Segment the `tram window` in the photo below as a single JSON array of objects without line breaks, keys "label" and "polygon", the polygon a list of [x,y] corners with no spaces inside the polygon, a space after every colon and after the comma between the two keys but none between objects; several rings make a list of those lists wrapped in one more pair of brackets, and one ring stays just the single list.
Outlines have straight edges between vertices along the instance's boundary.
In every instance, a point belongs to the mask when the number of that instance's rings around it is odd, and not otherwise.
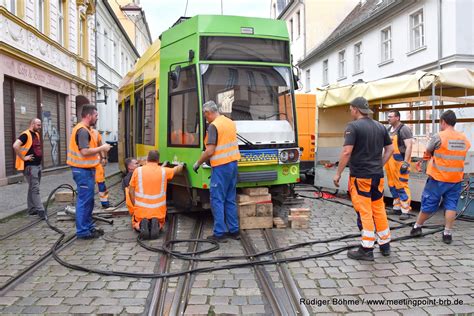
[{"label": "tram window", "polygon": [[153,146],[155,142],[155,81],[145,87],[144,94],[144,103],[145,107],[144,116],[144,144]]},{"label": "tram window", "polygon": [[136,136],[136,143],[141,144],[143,144],[143,113],[144,115],[143,106],[143,88],[142,88],[135,93],[135,102],[134,106],[135,110],[136,126],[135,134]]},{"label": "tram window", "polygon": [[169,124],[168,129],[168,145],[175,147],[198,147],[200,135],[199,130],[200,123],[199,106],[197,92],[196,74],[194,65],[181,69],[179,80],[175,89],[172,89],[172,82],[170,78],[169,83],[169,103],[168,120]]},{"label": "tram window", "polygon": [[288,41],[267,39],[258,38],[242,37],[216,36],[203,36],[201,39],[201,45],[200,52],[201,60],[227,60],[250,61],[266,62],[289,63],[289,47]]}]

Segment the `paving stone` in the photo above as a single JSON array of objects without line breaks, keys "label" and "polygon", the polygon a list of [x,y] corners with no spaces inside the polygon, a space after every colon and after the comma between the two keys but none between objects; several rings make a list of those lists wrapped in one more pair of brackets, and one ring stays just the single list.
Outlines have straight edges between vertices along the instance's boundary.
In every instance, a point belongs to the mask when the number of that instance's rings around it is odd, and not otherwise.
[{"label": "paving stone", "polygon": [[218,288],[214,290],[214,294],[217,296],[233,296],[234,292],[234,290],[229,288]]},{"label": "paving stone", "polygon": [[251,296],[247,298],[249,303],[249,304],[256,305],[260,305],[264,303],[262,299],[262,297],[258,296]]},{"label": "paving stone", "polygon": [[20,297],[0,297],[0,306],[7,306],[11,305],[16,302],[19,298]]},{"label": "paving stone", "polygon": [[208,297],[203,295],[197,296],[199,295],[191,295],[188,301],[188,304],[193,305],[201,305],[206,304],[207,300]]},{"label": "paving stone", "polygon": [[67,314],[71,307],[66,305],[60,305],[56,306],[51,306],[47,308],[46,313],[47,314]]},{"label": "paving stone", "polygon": [[259,289],[260,288],[238,288],[240,289],[236,289],[236,295],[241,296],[247,296],[260,295],[261,293]]},{"label": "paving stone", "polygon": [[188,305],[186,308],[184,315],[208,315],[210,307],[210,305]]},{"label": "paving stone", "polygon": [[265,312],[264,305],[244,305],[246,306],[242,306],[242,313],[245,314],[264,314]]},{"label": "paving stone", "polygon": [[239,315],[239,307],[237,306],[230,306],[218,305],[214,307],[214,313],[217,315]]},{"label": "paving stone", "polygon": [[423,307],[423,311],[424,309],[428,314],[433,315],[446,315],[452,313],[450,309],[444,306],[434,306],[430,307]]},{"label": "paving stone", "polygon": [[[227,288],[238,288],[239,286],[239,280],[225,280],[224,283],[224,287]],[[219,279],[218,281],[220,281]]]},{"label": "paving stone", "polygon": [[127,306],[126,309],[126,313],[133,314],[141,314],[143,313],[145,309],[144,306]]},{"label": "paving stone", "polygon": [[[111,314],[116,315],[122,314],[123,312],[124,307],[120,306],[102,306],[97,310],[97,314],[100,315],[102,314],[109,315]],[[132,308],[134,308],[133,306]]]},{"label": "paving stone", "polygon": [[28,306],[22,310],[22,314],[44,314],[47,309],[47,307],[45,306]]},{"label": "paving stone", "polygon": [[125,290],[129,288],[130,282],[118,281],[112,281],[108,283],[107,288],[107,289],[114,290]]},{"label": "paving stone", "polygon": [[37,305],[50,306],[56,306],[61,304],[63,300],[63,298],[42,298],[36,303]]},{"label": "paving stone", "polygon": [[210,300],[210,305],[228,305],[229,303],[230,297],[224,296],[212,296]]},{"label": "paving stone", "polygon": [[247,298],[244,296],[235,296],[231,298],[231,305],[246,305],[247,303]]}]

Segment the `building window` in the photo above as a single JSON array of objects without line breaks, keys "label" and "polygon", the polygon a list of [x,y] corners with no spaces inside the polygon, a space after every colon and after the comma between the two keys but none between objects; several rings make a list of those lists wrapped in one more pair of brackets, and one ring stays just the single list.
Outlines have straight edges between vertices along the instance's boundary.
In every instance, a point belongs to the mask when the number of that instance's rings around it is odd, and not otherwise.
[{"label": "building window", "polygon": [[411,50],[415,50],[423,46],[424,46],[424,30],[423,13],[423,9],[420,9],[420,10],[411,15],[410,16],[410,32],[411,46]]},{"label": "building window", "polygon": [[338,71],[339,79],[347,77],[346,76],[346,65],[345,54],[345,50],[343,50],[338,53]]},{"label": "building window", "polygon": [[80,20],[79,29],[78,51],[79,56],[84,57],[85,57],[85,40],[86,28],[86,24],[85,17],[81,16]]},{"label": "building window", "polygon": [[307,70],[306,71],[306,78],[305,91],[308,92],[310,91],[310,69],[309,69]]},{"label": "building window", "polygon": [[121,52],[120,67],[121,75],[124,75],[125,69],[125,64],[124,53],[123,51]]},{"label": "building window", "polygon": [[301,15],[299,10],[297,13],[297,39],[300,36],[301,32]]},{"label": "building window", "polygon": [[9,10],[13,15],[17,14],[17,0],[7,0],[6,2],[7,10]]},{"label": "building window", "polygon": [[290,41],[293,41],[293,31],[294,27],[293,23],[293,19],[290,19]]},{"label": "building window", "polygon": [[44,27],[45,5],[44,0],[36,0],[35,17],[36,28],[41,32],[44,32]]},{"label": "building window", "polygon": [[363,71],[362,51],[362,42],[361,42],[354,44],[354,73],[358,73]]},{"label": "building window", "polygon": [[63,1],[65,0],[58,0],[58,8],[57,33],[58,31],[57,35],[58,43],[64,46],[64,3]]},{"label": "building window", "polygon": [[387,27],[381,31],[381,61],[383,62],[388,61],[392,59],[392,46],[391,31],[391,27]]},{"label": "building window", "polygon": [[109,39],[107,31],[104,30],[104,34],[103,49],[103,59],[106,63],[107,62],[108,52],[109,54],[108,45]]},{"label": "building window", "polygon": [[327,85],[329,83],[328,76],[328,59],[327,59],[323,61],[323,85]]},{"label": "building window", "polygon": [[117,48],[117,44],[114,40],[113,45],[113,52],[112,50],[113,58],[113,65],[115,69],[118,65],[118,55]]}]

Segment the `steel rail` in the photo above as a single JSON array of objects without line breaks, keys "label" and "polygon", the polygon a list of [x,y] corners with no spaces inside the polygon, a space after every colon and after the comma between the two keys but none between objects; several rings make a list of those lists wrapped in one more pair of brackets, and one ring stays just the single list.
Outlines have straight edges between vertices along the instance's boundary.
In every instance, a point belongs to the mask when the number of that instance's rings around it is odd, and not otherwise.
[{"label": "steel rail", "polygon": [[[263,266],[254,266],[255,271],[258,279],[261,285],[265,296],[269,302],[270,306],[272,309],[272,315],[282,316],[287,314],[282,301],[276,291],[273,281],[268,273]],[[245,251],[247,255],[251,255],[256,253],[256,249],[252,244],[248,235],[246,231],[241,231],[240,235],[241,237],[241,242]],[[255,259],[250,258],[251,262]]]},{"label": "steel rail", "polygon": [[[164,306],[168,281],[166,278],[160,278],[155,280],[152,296],[150,302],[146,305],[150,307],[149,308],[148,312],[144,313],[150,316],[158,315],[162,315],[162,311],[164,310]],[[178,221],[177,219],[178,215],[172,215],[169,222],[168,230],[167,230],[163,240],[163,244],[171,239],[175,239],[176,235],[177,225]],[[159,273],[164,273],[168,271],[170,266],[171,260],[170,255],[162,255],[159,260],[157,271]]]},{"label": "steel rail", "polygon": [[[191,290],[192,280],[192,274],[186,274],[185,276],[180,278],[178,282],[169,312],[167,315],[184,315],[185,310],[188,298]],[[191,239],[201,239],[204,229],[204,219],[200,219],[195,222]],[[187,261],[187,265],[186,270],[193,270],[196,266],[196,261],[192,260]],[[188,247],[188,252],[197,252],[199,243],[195,242]]]},{"label": "steel rail", "polygon": [[[292,309],[289,313],[291,315],[310,315],[309,311],[304,304],[300,303],[302,297],[295,282],[288,269],[286,263],[276,264],[276,266],[282,281],[286,293],[288,297],[288,300]],[[273,234],[273,231],[269,229],[265,229],[263,232],[264,238],[268,248],[271,249],[275,249],[280,248]],[[274,259],[282,259],[282,254],[273,254]]]}]

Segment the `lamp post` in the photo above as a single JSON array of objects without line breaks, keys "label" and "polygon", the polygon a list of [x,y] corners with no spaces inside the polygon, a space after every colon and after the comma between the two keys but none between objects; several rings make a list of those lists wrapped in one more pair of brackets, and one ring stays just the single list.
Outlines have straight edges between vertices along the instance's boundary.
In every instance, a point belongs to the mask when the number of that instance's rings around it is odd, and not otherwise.
[{"label": "lamp post", "polygon": [[113,89],[112,88],[106,84],[105,84],[98,88],[102,90],[103,90],[104,95],[104,99],[100,100],[96,100],[96,103],[103,103],[107,104],[107,99],[109,94],[109,90]]}]

